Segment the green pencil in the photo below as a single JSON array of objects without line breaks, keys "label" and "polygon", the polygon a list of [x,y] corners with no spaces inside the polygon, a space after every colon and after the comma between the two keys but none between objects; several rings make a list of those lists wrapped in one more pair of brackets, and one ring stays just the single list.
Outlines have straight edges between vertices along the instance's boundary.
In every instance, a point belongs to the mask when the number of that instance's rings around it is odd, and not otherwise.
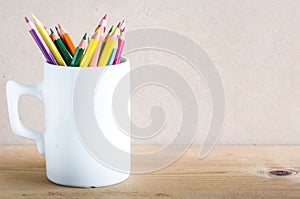
[{"label": "green pencil", "polygon": [[57,34],[50,28],[51,33],[53,34],[53,38],[54,42],[60,53],[67,65],[68,66],[69,66],[72,60],[72,57],[69,53],[66,47],[63,42]]},{"label": "green pencil", "polygon": [[81,59],[84,53],[84,51],[86,47],[87,43],[86,44],[86,39],[87,33],[85,33],[82,40],[80,42],[74,54],[74,56],[70,65],[71,66],[79,66],[80,62]]}]

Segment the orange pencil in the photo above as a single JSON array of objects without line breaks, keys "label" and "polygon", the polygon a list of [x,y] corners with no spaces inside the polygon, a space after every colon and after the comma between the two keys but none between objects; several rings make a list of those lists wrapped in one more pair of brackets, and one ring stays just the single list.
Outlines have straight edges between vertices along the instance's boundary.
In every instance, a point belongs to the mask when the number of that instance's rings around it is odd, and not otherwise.
[{"label": "orange pencil", "polygon": [[64,41],[67,48],[72,55],[73,57],[76,49],[76,48],[68,32],[59,24],[58,24],[60,31],[61,37],[63,38],[63,42]]}]

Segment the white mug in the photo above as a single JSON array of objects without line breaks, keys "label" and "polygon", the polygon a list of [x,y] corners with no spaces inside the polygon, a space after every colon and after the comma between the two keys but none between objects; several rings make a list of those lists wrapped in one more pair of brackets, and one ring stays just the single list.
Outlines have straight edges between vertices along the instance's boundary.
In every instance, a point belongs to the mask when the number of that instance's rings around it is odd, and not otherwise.
[{"label": "white mug", "polygon": [[[39,84],[31,86],[21,85],[11,80],[6,83],[9,117],[11,126],[14,133],[27,138],[33,139],[36,143],[39,152],[45,156],[46,162],[46,173],[49,180],[57,184],[69,186],[82,187],[97,187],[115,184],[124,181],[129,177],[130,171],[130,108],[129,104],[130,86],[130,65],[129,60],[123,58],[120,64],[104,67],[90,67],[86,68],[78,67],[63,67],[44,63],[44,69],[43,82]],[[18,105],[19,97],[23,95],[33,95],[39,98],[44,103],[45,121],[45,132],[41,133],[27,128],[20,121],[18,110]],[[114,90],[121,81],[122,87],[121,91],[118,95],[117,103],[128,106],[128,117],[122,118],[122,125],[126,127],[127,134],[124,131],[115,120],[115,116],[112,110],[114,94]],[[122,157],[113,154],[115,149],[125,153],[119,153]],[[106,162],[106,158],[111,160],[112,164]]]}]

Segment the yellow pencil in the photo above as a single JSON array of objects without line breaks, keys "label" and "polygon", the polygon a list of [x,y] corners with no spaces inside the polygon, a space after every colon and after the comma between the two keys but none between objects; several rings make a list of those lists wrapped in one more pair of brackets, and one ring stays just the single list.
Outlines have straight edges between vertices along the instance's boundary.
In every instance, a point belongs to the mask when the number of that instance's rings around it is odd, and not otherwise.
[{"label": "yellow pencil", "polygon": [[113,49],[115,45],[117,40],[116,36],[112,36],[114,37],[110,37],[106,42],[105,46],[98,62],[98,66],[106,66],[108,62]]},{"label": "yellow pencil", "polygon": [[83,57],[81,61],[79,66],[82,67],[88,67],[89,63],[90,62],[96,48],[100,38],[100,27],[98,27],[96,31],[93,35],[88,45],[86,52]]},{"label": "yellow pencil", "polygon": [[66,66],[66,64],[63,59],[58,50],[53,42],[45,29],[43,24],[32,14],[32,17],[37,29],[38,29],[39,32],[47,45],[52,53],[56,60],[59,65]]},{"label": "yellow pencil", "polygon": [[100,66],[106,66],[108,62],[114,47],[117,41],[117,38],[119,30],[121,23],[119,23],[115,29],[112,34],[107,36],[107,40],[105,45],[101,54],[97,65]]}]

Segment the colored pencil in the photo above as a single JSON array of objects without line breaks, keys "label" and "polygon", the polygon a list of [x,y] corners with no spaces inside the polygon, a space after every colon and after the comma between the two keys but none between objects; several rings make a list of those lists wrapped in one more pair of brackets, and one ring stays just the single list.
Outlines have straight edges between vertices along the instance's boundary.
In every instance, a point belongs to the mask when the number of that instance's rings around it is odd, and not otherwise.
[{"label": "colored pencil", "polygon": [[63,42],[59,36],[51,29],[50,30],[53,35],[53,39],[55,44],[62,56],[64,60],[67,65],[68,67],[72,61],[72,57],[69,53]]},{"label": "colored pencil", "polygon": [[83,57],[81,61],[79,66],[82,67],[88,67],[89,63],[90,62],[96,48],[100,38],[100,28],[98,28],[91,38],[87,48],[86,52]]},{"label": "colored pencil", "polygon": [[123,31],[123,33],[126,26],[126,20],[124,18],[123,21],[121,23],[120,31]]},{"label": "colored pencil", "polygon": [[121,26],[121,22],[118,23],[118,24],[111,35],[111,37],[115,36],[115,35],[119,34],[120,26]]},{"label": "colored pencil", "polygon": [[[114,26],[112,25],[107,34],[105,38],[102,43],[99,55],[98,61],[99,63],[99,60],[103,51],[105,45],[108,38],[109,38]],[[99,66],[98,63],[97,65]]]},{"label": "colored pencil", "polygon": [[36,43],[40,49],[45,58],[48,63],[57,65],[57,63],[53,55],[48,47],[44,41],[33,23],[26,17],[25,16],[25,20],[27,24],[29,32]]},{"label": "colored pencil", "polygon": [[[104,35],[106,30],[107,22],[107,14],[105,14],[98,24],[96,29],[95,30],[96,32],[97,28],[101,27],[102,28],[102,32],[103,36],[102,40],[101,39],[101,35],[100,38],[99,42],[98,44],[94,54],[92,58],[92,60],[90,64],[88,65],[91,66],[96,66],[98,62],[102,49],[103,51],[104,44],[103,46],[104,40]],[[109,34],[111,31],[110,29],[110,31]],[[94,57],[97,56],[99,57]],[[100,40],[102,41],[100,42]],[[95,62],[96,60],[96,64]]]},{"label": "colored pencil", "polygon": [[118,41],[118,46],[115,58],[113,64],[116,65],[114,64],[119,64],[120,62],[120,60],[124,46],[125,42],[125,26],[123,30],[121,30],[120,38],[119,36]]},{"label": "colored pencil", "polygon": [[53,64],[64,66],[76,66],[82,67],[105,66],[119,64],[121,59],[122,54],[125,43],[125,36],[126,20],[124,19],[115,26],[111,26],[111,27],[106,35],[107,21],[107,13],[100,20],[91,38],[85,33],[82,39],[76,47],[68,32],[59,23],[57,28],[55,25],[56,32],[50,28],[50,31],[43,25],[41,21],[32,14],[32,22],[25,16],[25,20],[28,27],[28,30],[34,40],[40,49],[47,62]]},{"label": "colored pencil", "polygon": [[[115,59],[116,54],[118,49],[118,43],[120,42],[116,42],[111,54],[108,62],[107,65],[112,65]],[[119,29],[121,34],[122,31],[122,24],[124,24],[124,29],[125,27],[125,18],[121,23],[120,29]],[[120,32],[116,32],[117,36],[117,40],[119,39],[119,35],[118,33]]]},{"label": "colored pencil", "polygon": [[53,42],[54,40],[53,39],[53,35],[50,30],[45,27],[45,29],[47,32],[49,36],[52,40]]},{"label": "colored pencil", "polygon": [[[107,64],[108,65],[112,65],[114,61],[118,47],[118,42],[116,42],[111,53],[109,60]],[[119,24],[117,27],[120,27],[118,32],[118,29],[117,28],[114,30],[116,31],[114,31],[117,36],[116,40],[117,39],[118,41],[119,36],[119,32],[120,30],[121,33],[122,29],[121,29],[122,27],[120,26],[123,24],[124,24],[124,29],[125,27],[125,18],[121,23],[121,25]]]},{"label": "colored pencil", "polygon": [[[115,44],[113,48],[110,56],[108,61],[107,66],[112,65],[115,58],[118,46],[118,42],[115,42]],[[117,41],[117,38],[116,39]]]},{"label": "colored pencil", "polygon": [[118,37],[114,36],[112,37],[111,37],[107,40],[102,53],[100,58],[98,62],[98,66],[106,66],[109,60],[111,54],[116,43],[117,38]]},{"label": "colored pencil", "polygon": [[96,31],[98,27],[102,26],[104,28],[103,32],[104,31],[105,34],[107,23],[107,14],[104,15],[104,16],[100,21],[95,30]]},{"label": "colored pencil", "polygon": [[105,41],[109,38],[113,30],[114,26],[112,24],[111,28],[110,28],[108,33],[105,38]]},{"label": "colored pencil", "polygon": [[62,40],[64,43],[64,40],[62,36],[58,27],[56,25],[55,28],[58,35]]},{"label": "colored pencil", "polygon": [[65,45],[71,54],[73,57],[76,49],[74,44],[68,32],[59,24],[58,25],[61,36],[63,39],[63,41]]},{"label": "colored pencil", "polygon": [[80,61],[82,57],[87,44],[86,37],[87,37],[87,33],[84,34],[86,35],[84,35],[82,40],[80,42],[77,48],[76,49],[74,56],[70,65],[71,66],[79,66]]},{"label": "colored pencil", "polygon": [[120,22],[110,36],[109,34],[107,40],[100,57],[98,62],[98,66],[106,66],[108,63],[111,55],[115,46],[120,26]]},{"label": "colored pencil", "polygon": [[104,38],[104,27],[102,26],[100,26],[100,36],[99,41],[96,48],[91,60],[89,64],[90,68],[92,66],[97,66],[98,61],[101,48]]},{"label": "colored pencil", "polygon": [[48,47],[52,53],[56,60],[59,65],[65,66],[66,64],[63,59],[55,45],[49,36],[46,30],[45,29],[43,24],[33,15],[32,16],[32,17],[35,23],[37,29],[41,35]]}]

